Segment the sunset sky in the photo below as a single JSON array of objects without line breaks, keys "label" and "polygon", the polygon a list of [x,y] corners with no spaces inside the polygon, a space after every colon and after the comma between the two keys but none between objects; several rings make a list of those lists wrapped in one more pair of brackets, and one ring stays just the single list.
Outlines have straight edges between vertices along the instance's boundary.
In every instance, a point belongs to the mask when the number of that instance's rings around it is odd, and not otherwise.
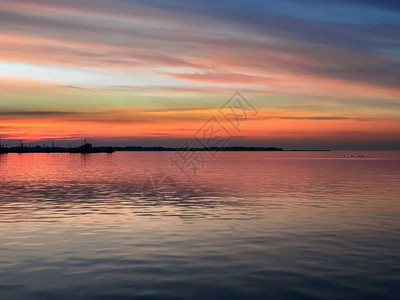
[{"label": "sunset sky", "polygon": [[354,0],[301,1],[291,0],[269,1],[243,0],[222,1],[200,0],[171,1],[153,0],[12,0],[0,4],[0,137],[4,143],[15,146],[20,138],[26,143],[50,144],[53,139],[60,144],[79,143],[85,137],[96,144],[119,145],[145,145],[178,146],[193,135],[211,116],[220,117],[218,110],[237,90],[257,109],[258,114],[241,125],[240,133],[221,118],[222,123],[235,137],[231,145],[266,146],[309,149],[400,149],[400,1]]}]

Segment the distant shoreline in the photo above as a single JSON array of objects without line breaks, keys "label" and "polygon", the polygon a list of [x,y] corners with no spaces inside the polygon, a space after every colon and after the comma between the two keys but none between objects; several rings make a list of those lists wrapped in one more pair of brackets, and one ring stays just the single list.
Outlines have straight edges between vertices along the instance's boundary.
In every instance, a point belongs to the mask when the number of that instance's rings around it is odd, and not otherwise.
[{"label": "distant shoreline", "polygon": [[227,152],[231,151],[242,152],[292,152],[296,151],[303,152],[319,152],[332,151],[327,149],[316,150],[300,149],[286,150],[282,148],[274,147],[225,147],[195,148],[164,147],[143,147],[139,146],[117,147],[93,147],[89,149],[56,147],[40,147],[22,147],[0,148],[0,154],[15,153],[20,153],[18,154],[27,153],[79,153],[83,154],[94,153],[102,153],[125,152],[142,152],[185,151],[209,151],[213,152],[222,151]]}]

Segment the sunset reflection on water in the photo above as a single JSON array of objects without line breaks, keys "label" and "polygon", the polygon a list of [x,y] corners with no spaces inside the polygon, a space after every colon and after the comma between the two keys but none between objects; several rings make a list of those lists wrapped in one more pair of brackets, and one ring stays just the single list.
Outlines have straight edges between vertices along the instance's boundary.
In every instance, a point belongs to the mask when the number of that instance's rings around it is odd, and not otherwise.
[{"label": "sunset reflection on water", "polygon": [[[339,152],[221,152],[198,174],[196,183],[187,183],[181,174],[171,167],[168,152],[119,152],[112,154],[0,154],[0,296],[17,298],[36,297],[91,297],[100,296],[129,297],[230,297],[265,296],[287,298],[294,296],[301,298],[322,297],[328,293],[339,297],[350,294],[360,298],[366,295],[389,298],[399,292],[399,240],[400,152]],[[143,193],[143,185],[148,175],[156,173],[169,174],[176,182],[176,193],[168,198]]]}]

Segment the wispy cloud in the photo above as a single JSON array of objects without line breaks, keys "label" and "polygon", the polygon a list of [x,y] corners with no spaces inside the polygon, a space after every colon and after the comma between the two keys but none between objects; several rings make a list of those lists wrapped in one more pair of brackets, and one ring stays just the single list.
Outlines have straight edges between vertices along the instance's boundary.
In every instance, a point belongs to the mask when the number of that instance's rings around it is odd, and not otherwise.
[{"label": "wispy cloud", "polygon": [[[282,129],[281,134],[289,133],[292,123],[304,130],[303,135],[318,133],[321,138],[333,130],[324,126],[325,133],[314,127],[319,121],[341,127],[350,124],[352,129],[363,126],[360,121],[369,122],[381,133],[390,120],[398,119],[400,67],[400,6],[393,2],[369,1],[278,1],[234,0],[229,3],[191,0],[182,1],[62,0],[8,0],[0,6],[0,118],[5,127],[19,136],[29,134],[36,137],[54,134],[47,125],[52,121],[64,137],[78,132],[103,129],[107,136],[129,136],[129,124],[137,126],[131,134],[137,136],[160,136],[180,135],[179,128],[191,129],[197,126],[235,91],[240,90],[255,101],[265,122],[273,119]],[[269,125],[260,119],[249,134],[263,138],[263,128]]]}]

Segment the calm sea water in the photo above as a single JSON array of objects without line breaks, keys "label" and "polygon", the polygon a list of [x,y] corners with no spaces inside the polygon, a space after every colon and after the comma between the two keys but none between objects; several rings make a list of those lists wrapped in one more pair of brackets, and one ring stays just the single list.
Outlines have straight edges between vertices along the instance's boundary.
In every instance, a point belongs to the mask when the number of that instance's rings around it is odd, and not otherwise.
[{"label": "calm sea water", "polygon": [[191,184],[170,162],[171,152],[123,152],[111,154],[14,154],[0,155],[0,299],[157,298],[190,298],[355,299],[400,299],[400,152],[222,152],[206,163],[196,176],[197,184]]}]

